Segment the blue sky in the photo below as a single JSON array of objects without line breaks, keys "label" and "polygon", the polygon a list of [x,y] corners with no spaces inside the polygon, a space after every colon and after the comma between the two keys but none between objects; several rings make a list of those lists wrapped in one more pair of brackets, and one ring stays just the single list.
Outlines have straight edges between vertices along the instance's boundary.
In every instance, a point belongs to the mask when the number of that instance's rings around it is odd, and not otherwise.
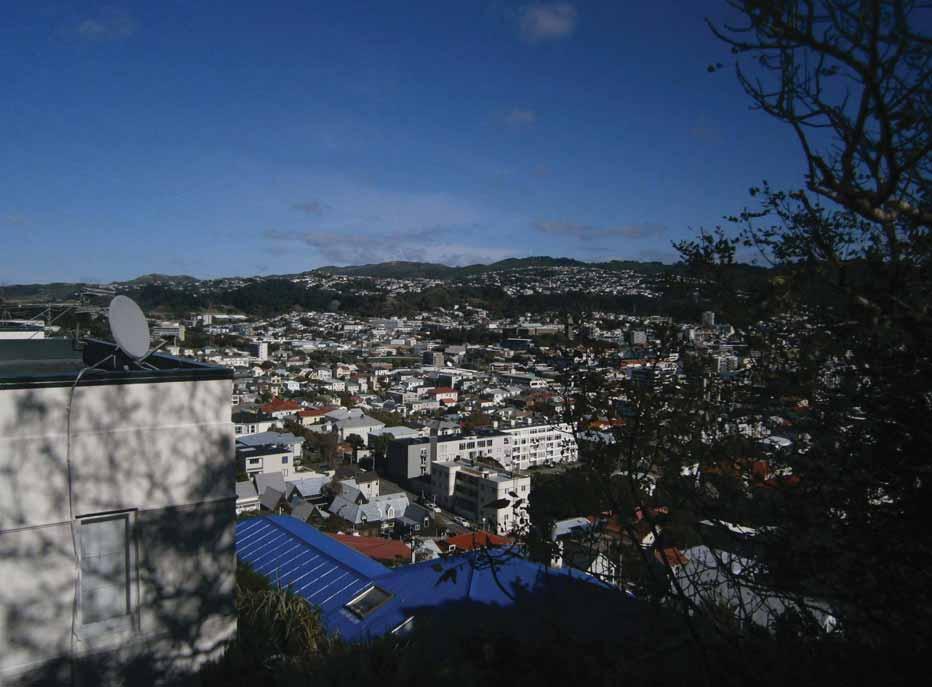
[{"label": "blue sky", "polygon": [[673,260],[670,242],[716,224],[748,203],[747,188],[765,179],[778,186],[800,185],[803,161],[790,131],[750,108],[729,68],[710,75],[705,66],[732,58],[702,22],[727,18],[725,2],[493,2],[242,2],[48,3],[38,0],[6,7],[0,29],[0,81],[5,85],[0,115],[0,234],[3,238],[0,283],[64,280],[110,281],[155,271],[203,277],[297,272],[317,266],[405,259],[464,264],[517,256],[548,254],[591,260],[616,258]]}]

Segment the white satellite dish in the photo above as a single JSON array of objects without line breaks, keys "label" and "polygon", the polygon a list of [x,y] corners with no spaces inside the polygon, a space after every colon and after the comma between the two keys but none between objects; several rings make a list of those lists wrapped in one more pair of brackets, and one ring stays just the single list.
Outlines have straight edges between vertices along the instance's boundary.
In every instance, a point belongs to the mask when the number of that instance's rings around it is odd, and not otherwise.
[{"label": "white satellite dish", "polygon": [[145,357],[149,352],[151,340],[147,321],[142,311],[136,303],[127,296],[118,295],[112,299],[109,308],[109,323],[112,335],[118,347],[130,357],[138,361]]}]

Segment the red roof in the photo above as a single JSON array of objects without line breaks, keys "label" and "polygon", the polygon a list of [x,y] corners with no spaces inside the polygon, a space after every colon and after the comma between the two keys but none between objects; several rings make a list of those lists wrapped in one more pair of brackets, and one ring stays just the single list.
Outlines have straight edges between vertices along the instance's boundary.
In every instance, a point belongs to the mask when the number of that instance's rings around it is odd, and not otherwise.
[{"label": "red roof", "polygon": [[503,546],[511,544],[511,540],[501,536],[484,531],[478,531],[450,537],[446,540],[447,546],[455,546],[457,549],[467,551],[482,547]]},{"label": "red roof", "polygon": [[274,398],[269,402],[261,407],[262,412],[267,413],[285,411],[296,411],[300,410],[302,406],[298,402],[291,400],[283,400],[278,398]]},{"label": "red roof", "polygon": [[410,563],[413,551],[403,542],[379,537],[369,537],[335,534],[328,534],[333,538],[343,544],[375,560],[393,562],[399,558]]},{"label": "red roof", "polygon": [[302,417],[319,417],[336,410],[336,406],[326,406],[319,408],[311,408],[302,410],[297,414]]},{"label": "red roof", "polygon": [[655,549],[653,554],[659,563],[673,566],[683,565],[690,560],[680,551],[674,547],[668,547],[670,548],[664,548],[662,551]]},{"label": "red roof", "polygon": [[437,387],[431,390],[427,393],[434,395],[443,394],[457,393],[456,389],[449,387]]}]

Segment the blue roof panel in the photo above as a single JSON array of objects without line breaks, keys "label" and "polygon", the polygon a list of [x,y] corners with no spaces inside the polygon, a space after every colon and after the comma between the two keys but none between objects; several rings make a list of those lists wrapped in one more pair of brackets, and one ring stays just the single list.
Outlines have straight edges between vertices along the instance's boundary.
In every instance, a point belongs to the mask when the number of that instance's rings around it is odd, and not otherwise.
[{"label": "blue roof panel", "polygon": [[[551,569],[501,549],[471,552],[463,555],[433,560],[396,569],[386,568],[304,523],[286,516],[261,516],[240,522],[236,524],[237,556],[278,586],[288,587],[320,610],[325,627],[352,642],[378,636],[396,629],[417,611],[434,609],[445,604],[465,601],[502,607],[514,605],[524,591],[541,593],[562,611],[577,607],[585,596],[596,605],[610,605],[625,595],[586,574],[569,569]],[[392,598],[361,620],[345,607],[356,595],[375,585],[392,594]],[[575,581],[588,582],[579,586]]]},{"label": "blue roof panel", "polygon": [[[249,563],[254,570],[268,578],[271,583],[280,587],[290,587],[292,591],[320,609],[325,624],[331,631],[340,629],[331,623],[329,616],[331,612],[342,609],[353,597],[370,585],[373,576],[386,573],[388,569],[327,537],[311,527],[286,516],[267,516],[247,519],[236,524],[236,548],[239,559]],[[296,528],[291,523],[301,526]]]}]

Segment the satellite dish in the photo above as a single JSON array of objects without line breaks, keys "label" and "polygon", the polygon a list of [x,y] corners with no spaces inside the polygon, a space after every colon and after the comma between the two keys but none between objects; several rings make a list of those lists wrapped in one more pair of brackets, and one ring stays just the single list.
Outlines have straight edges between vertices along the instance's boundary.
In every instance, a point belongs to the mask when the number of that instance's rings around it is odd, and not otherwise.
[{"label": "satellite dish", "polygon": [[109,323],[112,335],[118,347],[126,354],[137,361],[143,358],[148,354],[151,341],[149,329],[145,316],[137,304],[127,296],[118,295],[112,299],[109,308]]}]

